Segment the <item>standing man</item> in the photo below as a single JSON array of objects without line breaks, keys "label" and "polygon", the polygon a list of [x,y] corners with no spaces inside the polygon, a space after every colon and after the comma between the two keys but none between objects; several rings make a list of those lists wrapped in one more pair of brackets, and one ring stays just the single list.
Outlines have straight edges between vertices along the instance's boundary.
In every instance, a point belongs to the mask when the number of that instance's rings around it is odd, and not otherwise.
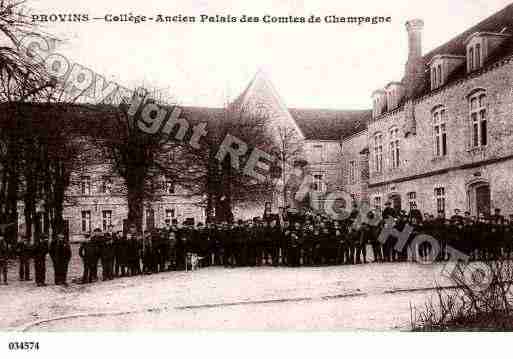
[{"label": "standing man", "polygon": [[100,261],[102,253],[103,241],[103,234],[100,228],[94,228],[93,235],[90,241],[91,250],[89,254],[91,255],[90,261],[91,265],[91,272],[93,281],[98,281],[98,265]]},{"label": "standing man", "polygon": [[43,233],[40,238],[38,243],[36,244],[34,252],[34,261],[35,269],[36,285],[38,286],[46,286],[45,279],[46,281],[46,256],[49,250],[48,240],[48,236]]},{"label": "standing man", "polygon": [[443,210],[439,210],[438,215],[436,219],[433,224],[433,235],[435,239],[439,241],[440,247],[440,251],[437,261],[443,261],[446,259],[446,255],[447,235],[448,234],[447,229],[445,216],[445,212]]},{"label": "standing man", "polygon": [[102,280],[104,281],[113,279],[114,271],[115,250],[114,243],[114,233],[110,232],[105,234],[102,248],[101,252],[102,274]]},{"label": "standing man", "polygon": [[299,222],[295,222],[292,231],[291,229],[288,236],[290,245],[288,251],[288,265],[294,267],[300,267],[300,260],[301,244],[300,246],[301,238],[301,225]]},{"label": "standing man", "polygon": [[115,257],[115,277],[121,276],[125,276],[127,269],[127,243],[126,239],[121,231],[118,232],[114,239]]},{"label": "standing man", "polygon": [[30,243],[30,239],[24,235],[22,241],[18,242],[16,249],[17,254],[19,259],[19,281],[31,281],[30,274],[30,259],[32,255],[32,247]]},{"label": "standing man", "polygon": [[397,216],[395,209],[391,207],[391,203],[392,202],[388,201],[385,203],[385,207],[382,213],[382,217],[385,221],[388,217],[396,218]]},{"label": "standing man", "polygon": [[51,258],[53,263],[54,269],[55,284],[67,286],[66,280],[69,262],[71,258],[71,248],[69,244],[65,239],[64,233],[58,233],[56,239],[51,242],[49,252]]},{"label": "standing man", "polygon": [[4,285],[8,285],[7,279],[8,253],[8,246],[6,241],[3,235],[0,234],[0,275],[2,279],[3,277],[3,283]]},{"label": "standing man", "polygon": [[139,240],[137,232],[137,229],[135,225],[131,225],[127,234],[127,255],[129,271],[129,275],[132,276],[137,275],[141,273],[140,264],[140,251]]},{"label": "standing man", "polygon": [[86,234],[86,240],[81,243],[79,251],[79,256],[81,257],[83,265],[83,269],[82,284],[91,283],[93,279],[91,269],[92,247],[91,242],[89,238],[89,234]]}]

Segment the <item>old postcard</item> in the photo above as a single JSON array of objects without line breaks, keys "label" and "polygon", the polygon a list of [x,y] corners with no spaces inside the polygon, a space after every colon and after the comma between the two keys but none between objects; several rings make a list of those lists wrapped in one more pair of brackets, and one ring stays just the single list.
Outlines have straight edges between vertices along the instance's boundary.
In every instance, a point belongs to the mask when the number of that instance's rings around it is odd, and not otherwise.
[{"label": "old postcard", "polygon": [[[158,336],[169,331],[347,332],[513,331],[513,146],[513,5],[504,0],[362,1],[355,2],[294,0],[262,1],[117,1],[5,0],[0,5],[0,331],[6,334],[4,349],[8,354],[43,350],[45,333],[140,333]],[[224,356],[226,348],[213,350],[212,355]]]}]

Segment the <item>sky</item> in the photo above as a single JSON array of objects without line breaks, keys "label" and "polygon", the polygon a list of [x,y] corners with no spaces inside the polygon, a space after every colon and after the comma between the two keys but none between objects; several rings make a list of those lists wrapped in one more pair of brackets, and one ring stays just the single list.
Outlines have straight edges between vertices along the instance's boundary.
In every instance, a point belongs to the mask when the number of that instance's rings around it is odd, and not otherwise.
[{"label": "sky", "polygon": [[123,86],[136,87],[142,85],[157,89],[183,105],[190,105],[218,107],[240,94],[258,70],[262,70],[274,85],[288,107],[349,109],[366,109],[371,107],[371,93],[391,81],[400,81],[403,75],[407,54],[407,35],[404,22],[414,18],[423,18],[425,25],[423,32],[423,53],[427,52],[452,38],[476,23],[508,5],[506,0],[435,0],[425,1],[391,0],[357,0],[270,0],[248,1],[221,0],[217,1],[195,0],[110,1],[28,0],[27,6],[32,14],[54,14],[85,13],[92,17],[100,17],[130,13],[151,16],[159,14],[198,16],[202,14],[214,15],[289,16],[391,16],[391,23],[378,25],[334,24],[322,23],[318,24],[164,23],[107,23],[100,21],[81,23],[40,23],[44,29],[62,39],[57,51],[73,61],[88,67]]}]

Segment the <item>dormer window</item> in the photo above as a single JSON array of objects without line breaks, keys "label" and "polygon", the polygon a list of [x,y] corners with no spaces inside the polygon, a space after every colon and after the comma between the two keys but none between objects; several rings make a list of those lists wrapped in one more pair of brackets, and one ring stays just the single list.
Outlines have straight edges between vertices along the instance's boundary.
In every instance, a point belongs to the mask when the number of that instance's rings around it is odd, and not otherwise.
[{"label": "dormer window", "polygon": [[390,111],[395,109],[400,105],[404,91],[404,89],[402,83],[398,82],[390,82],[385,88],[387,110]]},{"label": "dormer window", "polygon": [[474,48],[472,47],[470,47],[468,53],[468,69],[469,71],[473,71],[474,69]]},{"label": "dormer window", "polygon": [[443,83],[442,72],[442,68],[441,64],[439,64],[437,65],[432,67],[432,77],[431,81],[432,85],[432,88],[436,88],[442,85]]},{"label": "dormer window", "polygon": [[467,72],[472,72],[481,68],[485,63],[488,56],[492,53],[502,44],[504,40],[510,36],[510,35],[503,32],[498,33],[490,32],[476,32],[471,35],[465,40],[466,50]]},{"label": "dormer window", "polygon": [[387,106],[386,93],[382,90],[377,90],[372,93],[373,102],[373,117],[377,117],[387,111]]},{"label": "dormer window", "polygon": [[447,82],[450,77],[451,73],[459,66],[464,63],[465,58],[464,56],[460,56],[444,54],[439,54],[434,56],[428,64],[430,68],[431,78],[431,89],[434,90],[442,86]]},{"label": "dormer window", "polygon": [[481,58],[482,60],[481,51],[481,43],[477,43],[473,46],[469,47],[468,52],[467,62],[468,64],[468,72],[471,72],[478,69],[482,67]]},{"label": "dormer window", "polygon": [[481,67],[481,46],[478,42],[475,47],[475,65],[477,68]]}]

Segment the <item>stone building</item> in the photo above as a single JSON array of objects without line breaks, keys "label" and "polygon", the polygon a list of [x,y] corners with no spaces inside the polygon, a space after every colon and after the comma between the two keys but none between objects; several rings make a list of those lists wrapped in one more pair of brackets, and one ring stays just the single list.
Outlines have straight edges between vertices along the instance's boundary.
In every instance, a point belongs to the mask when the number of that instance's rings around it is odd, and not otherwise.
[{"label": "stone building", "polygon": [[[242,106],[246,106],[250,111],[257,111],[265,114],[268,119],[268,130],[275,139],[276,144],[286,156],[288,165],[292,166],[295,160],[304,162],[304,171],[312,176],[311,191],[312,197],[319,201],[318,205],[322,208],[323,204],[323,195],[329,192],[340,190],[342,182],[342,151],[340,138],[357,131],[363,130],[371,116],[371,110],[345,110],[301,108],[288,108],[269,79],[263,72],[258,72],[247,88],[234,102]],[[277,183],[276,192],[272,202],[274,210],[288,204],[282,196],[285,179]],[[257,208],[253,207],[243,212],[239,209],[238,213],[243,217],[263,214],[263,204]]]},{"label": "stone building", "polygon": [[[361,177],[356,186],[345,178],[346,188],[361,192],[359,196],[369,199],[372,206],[381,207],[385,201],[391,201],[394,207],[409,210],[414,204],[423,212],[435,213],[440,210],[450,216],[456,208],[469,211],[473,215],[483,212],[488,214],[492,208],[501,208],[504,213],[513,213],[513,103],[513,4],[505,8],[428,53],[422,55],[422,42],[423,20],[413,20],[406,23],[409,47],[403,80],[391,82],[372,94],[373,106],[372,117],[368,123],[366,132],[342,139],[342,148],[348,150],[344,167],[350,167],[349,162],[355,160],[359,148],[367,148],[369,153],[369,177]],[[350,150],[353,142],[360,142],[366,137],[366,145],[360,143],[358,149]]]},{"label": "stone building", "polygon": [[[288,108],[270,81],[263,72],[258,72],[245,89],[230,105],[226,110],[221,108],[183,107],[184,118],[195,123],[221,120],[226,111],[237,108],[265,117],[267,130],[289,166],[299,159],[305,163],[307,172],[313,176],[312,191],[322,194],[339,188],[342,182],[340,138],[349,133],[364,129],[372,111],[354,111]],[[106,229],[111,223],[116,230],[122,230],[128,211],[125,195],[112,190],[120,180],[114,176],[106,176],[106,173],[112,173],[100,159],[98,165],[88,166],[81,171],[73,174],[72,184],[67,191],[67,201],[64,215],[69,224],[69,231],[72,238],[78,239],[94,228]],[[206,217],[204,196],[187,196],[187,191],[175,185],[164,177],[159,200],[151,203],[145,203],[143,222],[143,229],[154,227],[162,227],[167,219],[176,219],[181,222],[187,219],[204,222]],[[270,193],[270,197],[255,204],[238,203],[233,209],[235,219],[245,219],[263,215],[265,203],[271,202],[273,211],[277,212],[284,204],[283,186],[287,172],[277,181],[274,192]]]},{"label": "stone building", "polygon": [[344,138],[341,145],[341,150],[343,154],[341,166],[342,170],[341,172],[342,178],[340,182],[344,184],[343,189],[354,201],[365,202],[369,205],[368,191],[369,169],[368,131],[366,128]]}]

